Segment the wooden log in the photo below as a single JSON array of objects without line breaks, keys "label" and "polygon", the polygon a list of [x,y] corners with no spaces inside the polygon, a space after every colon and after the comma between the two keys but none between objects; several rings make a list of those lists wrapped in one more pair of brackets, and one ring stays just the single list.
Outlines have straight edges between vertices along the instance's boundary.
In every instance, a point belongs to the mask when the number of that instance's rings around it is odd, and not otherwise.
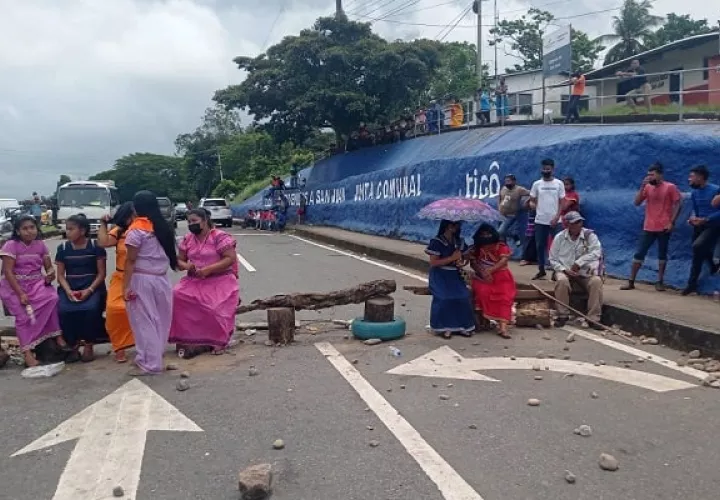
[{"label": "wooden log", "polygon": [[291,308],[273,308],[267,309],[268,325],[268,336],[270,341],[277,344],[281,344],[285,345],[293,342],[295,330],[295,310]]},{"label": "wooden log", "polygon": [[358,304],[363,303],[369,299],[375,297],[388,295],[396,291],[397,285],[394,280],[378,280],[359,285],[352,288],[326,293],[299,293],[280,295],[254,301],[248,305],[240,305],[237,309],[238,314],[256,310],[264,310],[272,308],[284,307],[296,310],[314,310],[350,304]]},{"label": "wooden log", "polygon": [[[268,330],[269,326],[267,322],[238,322],[235,327],[237,331],[252,330]],[[295,324],[296,329],[301,327],[300,321],[296,321]]]},{"label": "wooden log", "polygon": [[403,289],[412,293],[416,295],[431,295],[428,286],[419,286],[405,285],[407,286],[403,286]]},{"label": "wooden log", "polygon": [[367,322],[376,323],[381,323],[392,322],[394,319],[394,300],[388,296],[382,296],[369,299],[365,302],[364,320]]}]

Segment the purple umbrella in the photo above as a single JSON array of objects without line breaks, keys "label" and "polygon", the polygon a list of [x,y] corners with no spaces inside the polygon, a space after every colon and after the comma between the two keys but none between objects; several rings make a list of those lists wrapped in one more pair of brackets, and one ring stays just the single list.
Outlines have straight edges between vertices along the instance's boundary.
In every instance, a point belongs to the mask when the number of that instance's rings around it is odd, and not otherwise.
[{"label": "purple umbrella", "polygon": [[502,221],[504,218],[497,210],[481,200],[455,197],[438,200],[422,208],[418,214],[419,218],[434,220],[445,220],[475,222],[491,222]]}]

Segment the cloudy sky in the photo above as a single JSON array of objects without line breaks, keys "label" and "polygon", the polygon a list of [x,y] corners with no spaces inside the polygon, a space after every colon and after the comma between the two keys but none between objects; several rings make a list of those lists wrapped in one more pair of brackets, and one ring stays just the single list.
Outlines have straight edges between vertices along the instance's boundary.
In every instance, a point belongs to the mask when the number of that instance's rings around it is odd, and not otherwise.
[{"label": "cloudy sky", "polygon": [[[62,173],[79,179],[110,167],[117,157],[136,151],[173,153],[173,139],[179,134],[194,129],[216,89],[239,82],[242,76],[231,61],[237,55],[254,55],[284,37],[310,25],[317,17],[334,12],[335,0],[0,0],[0,197],[27,197],[34,189],[49,194]],[[374,22],[376,31],[387,38],[443,37],[445,30],[441,25],[453,24],[471,0],[343,0],[351,19],[369,20],[391,14],[386,20]],[[503,0],[499,8],[502,18],[517,18],[532,5],[552,11],[557,17],[574,16],[617,7],[622,0]],[[595,36],[610,31],[612,10],[565,20]],[[685,0],[681,12],[718,21],[709,1]],[[468,14],[444,39],[475,41],[474,20]],[[671,12],[676,2],[656,0],[656,13]],[[485,23],[492,23],[492,2],[485,2]],[[493,51],[485,45],[485,59],[492,64]],[[510,63],[510,58],[501,54],[500,67]]]}]

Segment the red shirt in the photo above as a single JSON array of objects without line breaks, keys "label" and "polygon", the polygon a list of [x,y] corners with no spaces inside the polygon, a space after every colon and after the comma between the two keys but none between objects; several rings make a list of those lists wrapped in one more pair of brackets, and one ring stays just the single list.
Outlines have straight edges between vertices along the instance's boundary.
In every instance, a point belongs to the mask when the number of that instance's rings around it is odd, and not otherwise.
[{"label": "red shirt", "polygon": [[649,232],[660,232],[665,231],[672,221],[674,208],[681,199],[681,195],[675,184],[664,181],[656,186],[649,184],[646,185],[642,193],[641,200],[646,202],[645,211],[645,219],[643,229]]}]

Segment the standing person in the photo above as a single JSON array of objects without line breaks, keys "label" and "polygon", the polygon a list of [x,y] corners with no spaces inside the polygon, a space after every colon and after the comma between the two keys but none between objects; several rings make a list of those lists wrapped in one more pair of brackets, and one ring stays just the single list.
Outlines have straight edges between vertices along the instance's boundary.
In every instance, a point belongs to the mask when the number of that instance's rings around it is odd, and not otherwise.
[{"label": "standing person", "polygon": [[478,89],[477,93],[477,97],[479,110],[476,114],[476,116],[481,125],[485,125],[489,124],[491,120],[490,117],[491,107],[490,96],[486,88],[482,88]]},{"label": "standing person", "polygon": [[59,317],[64,339],[69,346],[76,350],[83,344],[83,350],[80,359],[84,362],[94,361],[93,345],[108,342],[103,315],[105,309],[106,293],[105,279],[106,275],[106,251],[90,238],[90,223],[84,214],[77,214],[69,217],[66,222],[67,239],[62,245],[58,246],[55,260],[58,275]]},{"label": "standing person", "polygon": [[645,203],[645,215],[642,235],[639,241],[632,265],[630,277],[628,283],[619,289],[624,290],[635,290],[635,280],[649,250],[653,243],[657,242],[658,248],[658,275],[655,287],[657,291],[665,291],[664,278],[668,257],[669,241],[681,208],[681,195],[676,185],[664,180],[664,167],[657,161],[649,169],[634,199],[635,206],[639,206]]},{"label": "standing person", "polygon": [[0,298],[9,312],[15,319],[15,329],[27,367],[39,366],[39,362],[33,353],[34,349],[47,340],[53,339],[56,345],[67,352],[68,347],[61,335],[58,313],[58,295],[51,285],[56,276],[47,247],[40,239],[40,229],[34,217],[25,215],[18,218],[14,224],[11,239],[5,243],[0,251],[3,267],[3,278],[0,282]]},{"label": "standing person", "polygon": [[430,257],[429,287],[432,298],[430,321],[430,326],[433,331],[447,339],[454,333],[466,336],[470,336],[475,329],[475,321],[470,299],[470,293],[460,271],[464,264],[463,256],[468,250],[467,246],[461,237],[461,222],[443,220],[440,225],[437,236],[431,240],[425,251]]},{"label": "standing person", "polygon": [[516,294],[516,284],[508,265],[512,252],[508,246],[501,241],[499,233],[490,224],[482,224],[473,237],[474,243],[471,260],[471,265],[476,274],[472,282],[473,292],[476,310],[481,311],[484,319],[497,322],[498,335],[507,339],[511,338],[508,330],[512,317],[512,308]]},{"label": "standing person", "polygon": [[572,90],[567,106],[567,114],[564,123],[578,122],[580,120],[579,109],[580,100],[584,94],[586,86],[586,78],[581,72],[576,72],[571,75]]},{"label": "standing person", "polygon": [[710,174],[706,166],[702,165],[691,169],[689,177],[689,183],[692,189],[691,197],[692,207],[692,214],[688,221],[693,228],[692,259],[690,275],[686,287],[681,294],[685,296],[697,291],[698,283],[704,262],[708,262],[712,271],[717,271],[712,261],[713,251],[720,234],[720,211],[713,206],[713,200],[720,192],[720,186],[708,182]]},{"label": "standing person", "polygon": [[637,114],[637,98],[642,98],[648,114],[651,114],[651,99],[650,95],[652,88],[647,79],[645,70],[640,64],[638,59],[632,60],[629,68],[625,71],[618,71],[615,76],[629,78],[631,90],[626,93],[626,104],[632,109],[631,114]]},{"label": "standing person", "polygon": [[[555,296],[561,304],[569,304],[573,285],[581,288],[588,293],[588,317],[599,323],[601,318],[603,295],[602,246],[598,237],[593,231],[584,228],[584,218],[577,212],[569,212],[565,217],[567,224],[567,228],[554,237],[550,252],[550,262],[556,275]],[[559,315],[556,322],[559,327],[563,327],[568,320],[570,310],[558,303],[557,307]],[[592,324],[593,329],[600,329],[598,325]]]},{"label": "standing person", "polygon": [[169,336],[172,314],[172,288],[167,276],[168,268],[176,270],[178,266],[174,233],[171,227],[162,216],[155,194],[149,191],[139,191],[133,199],[136,216],[125,235],[125,243],[127,251],[123,289],[130,324],[135,337],[137,355],[135,361],[137,368],[128,373],[132,376],[152,375],[163,371],[163,353]]},{"label": "standing person", "polygon": [[109,215],[102,219],[98,234],[98,244],[104,248],[115,247],[116,257],[115,270],[111,277],[106,304],[106,329],[111,342],[116,363],[127,363],[126,350],[134,346],[135,341],[128,317],[123,292],[124,272],[126,264],[127,249],[125,243],[126,234],[134,218],[134,210],[132,202],[127,202],[119,207],[112,219],[115,227],[109,231],[107,225],[111,220]]},{"label": "standing person", "polygon": [[499,82],[495,89],[496,107],[496,112],[498,120],[501,125],[505,125],[506,118],[509,114],[507,93],[508,95],[508,87],[505,80],[505,77],[500,77]]},{"label": "standing person", "polygon": [[546,260],[548,249],[548,240],[553,235],[559,220],[562,207],[562,201],[565,197],[565,187],[563,182],[558,179],[554,178],[554,169],[555,165],[553,159],[544,159],[541,163],[542,179],[534,182],[530,192],[531,200],[535,205],[536,214],[534,222],[538,266],[539,272],[532,278],[535,280],[544,279],[546,275]]},{"label": "standing person", "polygon": [[299,207],[297,211],[298,221],[298,225],[304,225],[307,209],[307,199],[304,193],[300,195]]},{"label": "standing person", "polygon": [[35,218],[39,225],[41,224],[42,212],[43,212],[42,207],[42,202],[40,197],[37,192],[32,192],[32,202],[30,211],[32,216]]},{"label": "standing person", "polygon": [[535,225],[534,223],[536,214],[535,209],[536,207],[534,202],[528,196],[524,204],[527,210],[527,221],[525,233],[525,242],[523,247],[523,251],[519,265],[522,266],[526,266],[536,262],[537,260],[537,247],[535,239]]},{"label": "standing person", "polygon": [[565,196],[562,201],[561,218],[564,230],[567,226],[564,217],[568,212],[575,211],[580,212],[580,197],[576,190],[576,185],[573,177],[568,176],[562,179],[565,189]]},{"label": "standing person", "polygon": [[173,289],[173,311],[169,342],[177,344],[178,357],[189,359],[203,352],[211,351],[215,354],[222,354],[228,345],[234,331],[236,310],[239,300],[238,269],[238,259],[236,253],[236,242],[230,235],[213,227],[209,213],[201,208],[188,213],[188,228],[190,232],[185,236],[179,246],[178,269],[188,272]]},{"label": "standing person", "polygon": [[450,124],[451,128],[458,128],[462,127],[464,120],[464,113],[463,106],[457,98],[451,98],[449,101],[450,120]]},{"label": "standing person", "polygon": [[[517,221],[520,204],[522,198],[530,193],[525,187],[517,185],[516,175],[511,174],[505,175],[504,185],[501,189],[499,195],[499,212],[506,218],[501,224],[499,230],[499,235],[501,240],[505,241],[511,230],[517,230]],[[520,239],[517,234],[513,234],[515,240],[519,243]]]}]

